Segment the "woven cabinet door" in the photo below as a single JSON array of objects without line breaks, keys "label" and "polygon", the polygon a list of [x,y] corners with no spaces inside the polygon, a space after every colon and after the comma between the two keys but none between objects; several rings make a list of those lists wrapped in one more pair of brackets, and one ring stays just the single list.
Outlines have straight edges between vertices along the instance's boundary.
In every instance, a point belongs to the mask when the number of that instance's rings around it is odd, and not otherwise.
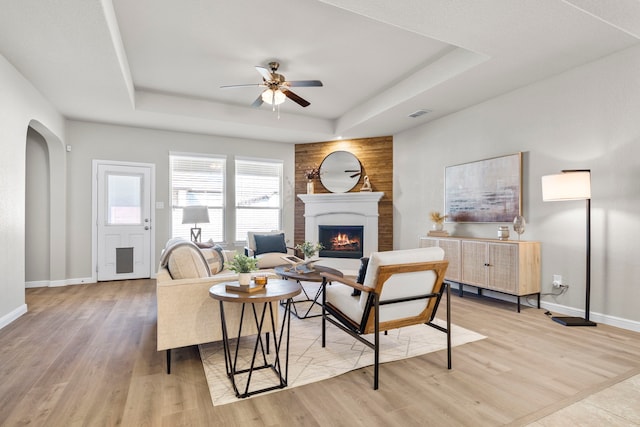
[{"label": "woven cabinet door", "polygon": [[494,243],[488,243],[488,279],[487,288],[514,294],[517,294],[518,282],[518,247],[516,244]]}]

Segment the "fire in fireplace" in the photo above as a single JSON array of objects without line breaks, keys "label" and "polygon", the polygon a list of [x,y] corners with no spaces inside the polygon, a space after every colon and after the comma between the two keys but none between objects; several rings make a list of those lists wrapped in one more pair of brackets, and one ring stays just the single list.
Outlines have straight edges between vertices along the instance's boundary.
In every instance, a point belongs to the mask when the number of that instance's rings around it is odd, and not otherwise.
[{"label": "fire in fireplace", "polygon": [[319,253],[319,257],[342,258],[353,258],[358,259],[363,256],[363,236],[364,226],[335,226],[319,225],[319,242],[325,247]]}]

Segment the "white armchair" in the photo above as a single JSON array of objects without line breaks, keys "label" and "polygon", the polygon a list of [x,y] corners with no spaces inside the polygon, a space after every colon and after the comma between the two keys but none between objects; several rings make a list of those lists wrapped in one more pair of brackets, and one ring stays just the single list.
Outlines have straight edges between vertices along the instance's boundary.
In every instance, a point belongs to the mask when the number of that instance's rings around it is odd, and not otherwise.
[{"label": "white armchair", "polygon": [[[371,253],[363,284],[330,274],[324,274],[322,333],[322,348],[326,345],[326,325],[327,321],[353,336],[361,342],[374,350],[374,389],[378,389],[379,353],[379,332],[416,324],[425,324],[446,333],[447,347],[448,369],[451,369],[450,302],[450,290],[448,284],[444,282],[444,276],[449,262],[444,260],[444,251],[439,247]],[[445,289],[447,294],[446,328],[433,322],[438,306]],[[366,339],[362,335],[374,333],[373,342]],[[355,289],[361,291],[360,295],[355,296],[351,293]]]}]

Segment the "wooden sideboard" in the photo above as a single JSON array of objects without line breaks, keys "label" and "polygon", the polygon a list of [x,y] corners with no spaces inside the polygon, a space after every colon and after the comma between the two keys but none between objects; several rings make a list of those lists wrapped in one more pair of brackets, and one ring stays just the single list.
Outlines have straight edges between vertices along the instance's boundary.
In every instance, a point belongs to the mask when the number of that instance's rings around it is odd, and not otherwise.
[{"label": "wooden sideboard", "polygon": [[445,276],[445,280],[458,283],[460,296],[463,296],[463,286],[468,285],[476,287],[480,295],[484,289],[517,296],[517,309],[520,313],[520,296],[537,295],[537,305],[540,309],[540,242],[456,237],[434,237],[428,236],[420,238],[419,247],[441,247],[445,252],[445,259],[449,261],[449,267]]}]

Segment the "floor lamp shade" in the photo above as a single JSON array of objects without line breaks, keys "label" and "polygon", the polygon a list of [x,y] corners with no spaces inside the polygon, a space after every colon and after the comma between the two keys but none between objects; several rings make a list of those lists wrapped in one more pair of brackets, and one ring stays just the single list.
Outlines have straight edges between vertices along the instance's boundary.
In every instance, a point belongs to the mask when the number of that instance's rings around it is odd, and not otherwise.
[{"label": "floor lamp shade", "polygon": [[197,223],[209,223],[209,219],[208,210],[207,206],[188,206],[183,208],[183,215],[182,224],[192,224],[196,225],[191,229],[191,240],[198,243],[201,239],[201,229],[197,227]]},{"label": "floor lamp shade", "polygon": [[591,269],[590,262],[591,258],[590,251],[590,239],[591,183],[591,175],[590,170],[563,170],[561,174],[542,176],[542,193],[543,201],[557,201],[586,200],[586,257],[585,318],[555,316],[551,318],[557,322],[566,326],[596,326],[596,323],[589,320],[590,306],[590,281]]},{"label": "floor lamp shade", "polygon": [[542,176],[542,193],[543,201],[583,200],[591,198],[590,171],[578,170],[580,171],[564,171],[560,174]]}]

